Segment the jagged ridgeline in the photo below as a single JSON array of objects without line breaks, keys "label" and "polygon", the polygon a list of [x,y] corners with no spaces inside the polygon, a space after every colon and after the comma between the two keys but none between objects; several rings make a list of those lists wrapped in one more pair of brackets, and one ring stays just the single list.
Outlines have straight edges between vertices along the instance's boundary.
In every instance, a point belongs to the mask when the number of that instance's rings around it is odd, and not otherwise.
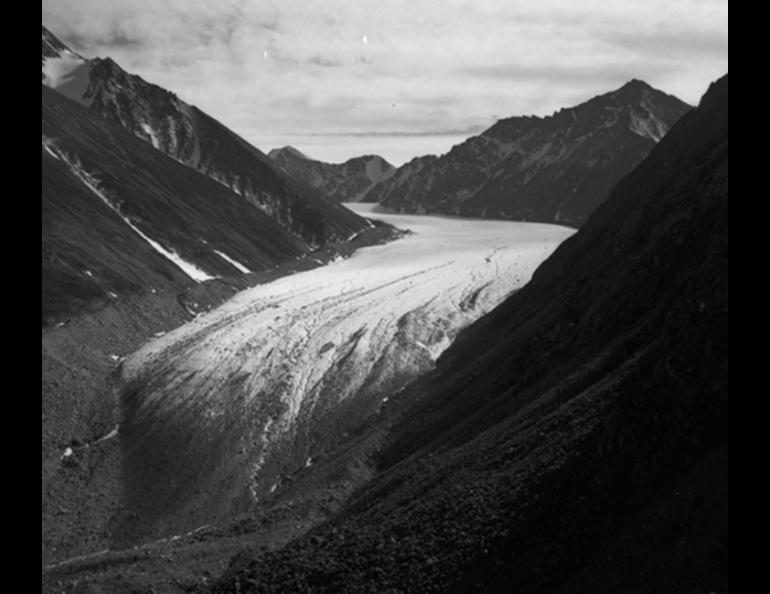
[{"label": "jagged ridgeline", "polygon": [[280,167],[293,176],[320,190],[336,202],[353,202],[366,201],[366,194],[380,182],[389,178],[395,172],[396,168],[378,155],[366,155],[353,158],[338,164],[324,162],[311,159],[293,147],[287,146],[282,148],[271,150],[268,154]]},{"label": "jagged ridgeline", "polygon": [[549,117],[513,117],[502,119],[480,135],[469,138],[440,157],[430,156],[415,158],[369,191],[364,199],[403,213],[441,213],[475,217],[558,223],[579,227],[593,210],[606,199],[612,187],[641,161],[677,120],[690,109],[689,105],[638,80],[632,80],[617,90],[601,95],[574,107],[561,110]]},{"label": "jagged ridgeline", "polygon": [[226,186],[272,218],[284,229],[313,248],[332,241],[346,240],[370,226],[364,219],[330,201],[318,189],[291,177],[274,164],[270,158],[216,120],[197,108],[184,102],[173,93],[127,72],[109,58],[87,59],[72,51],[43,26],[42,30],[43,84],[86,106],[167,154]]}]

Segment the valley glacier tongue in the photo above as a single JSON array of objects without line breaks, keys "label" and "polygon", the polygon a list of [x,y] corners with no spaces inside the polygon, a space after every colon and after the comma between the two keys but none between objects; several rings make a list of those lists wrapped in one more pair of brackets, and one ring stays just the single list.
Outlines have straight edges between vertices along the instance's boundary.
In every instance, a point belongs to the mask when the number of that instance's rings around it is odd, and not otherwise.
[{"label": "valley glacier tongue", "polygon": [[217,309],[145,345],[122,363],[118,383],[123,415],[120,432],[126,505],[152,525],[151,533],[169,532],[202,520],[216,520],[246,509],[281,486],[281,481],[325,455],[412,378],[429,369],[458,332],[528,281],[536,266],[575,230],[554,225],[376,213],[376,205],[348,205],[359,213],[414,232],[389,244],[361,249],[348,259],[243,291]]}]

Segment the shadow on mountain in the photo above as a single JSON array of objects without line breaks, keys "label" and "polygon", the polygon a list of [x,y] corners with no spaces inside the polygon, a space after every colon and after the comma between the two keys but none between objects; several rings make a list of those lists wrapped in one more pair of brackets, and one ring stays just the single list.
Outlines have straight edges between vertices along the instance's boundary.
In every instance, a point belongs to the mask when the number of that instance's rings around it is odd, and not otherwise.
[{"label": "shadow on mountain", "polygon": [[727,75],[712,85],[697,108],[684,116],[633,172],[623,178],[577,234],[563,243],[536,272],[531,283],[462,334],[438,362],[437,369],[394,398],[410,404],[393,423],[387,445],[378,456],[381,474],[359,492],[336,518],[281,549],[240,555],[211,591],[216,592],[719,592],[727,591],[728,295],[728,82]]}]

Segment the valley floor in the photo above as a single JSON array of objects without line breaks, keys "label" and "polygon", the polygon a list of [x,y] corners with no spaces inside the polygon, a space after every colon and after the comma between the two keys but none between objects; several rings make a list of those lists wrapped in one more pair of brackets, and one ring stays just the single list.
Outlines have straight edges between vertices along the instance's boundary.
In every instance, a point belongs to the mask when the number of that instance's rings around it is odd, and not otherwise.
[{"label": "valley floor", "polygon": [[412,379],[433,367],[435,361],[460,331],[526,283],[538,265],[574,230],[554,225],[388,214],[367,205],[353,204],[352,209],[412,233],[392,243],[357,250],[350,258],[242,291],[220,307],[147,344],[123,362],[119,386],[124,404],[123,439],[127,502],[134,512],[126,526],[138,531],[137,515],[146,524],[127,544],[177,533],[245,511],[279,491],[293,475],[326,457]]},{"label": "valley floor", "polygon": [[[303,270],[239,292],[222,305],[151,341],[119,363],[117,392],[121,394],[122,505],[132,512],[111,521],[108,541],[76,554],[126,547],[126,551],[86,557],[82,562],[49,565],[47,584],[61,584],[62,572],[72,575],[68,583],[77,583],[81,570],[140,562],[133,547],[246,515],[257,503],[281,502],[313,473],[331,465],[339,447],[348,447],[358,427],[387,405],[389,397],[431,367],[460,331],[526,283],[539,264],[575,230],[553,225],[381,213],[376,205],[353,204],[348,207],[363,215],[411,232],[394,242],[357,249],[351,256],[311,270]],[[250,526],[247,540],[235,538],[232,548],[215,545],[217,562],[201,564],[201,552],[194,554],[196,567],[214,571],[243,543],[261,541]],[[356,460],[358,479],[344,467],[339,483],[342,499],[369,471]],[[291,512],[291,531],[265,541],[274,546],[297,532],[297,510]],[[150,582],[159,571],[148,567]]]},{"label": "valley floor", "polygon": [[331,244],[319,251],[269,270],[192,284],[186,289],[147,290],[142,293],[124,293],[105,303],[93,303],[75,315],[63,316],[42,329],[42,562],[45,566],[112,547],[109,522],[120,506],[120,439],[99,439],[110,435],[120,420],[120,411],[113,393],[112,377],[121,360],[149,340],[183,324],[199,313],[214,308],[240,290],[321,266],[342,255],[347,256],[363,247],[390,241],[403,234],[387,226],[377,226],[362,233],[351,241]]}]

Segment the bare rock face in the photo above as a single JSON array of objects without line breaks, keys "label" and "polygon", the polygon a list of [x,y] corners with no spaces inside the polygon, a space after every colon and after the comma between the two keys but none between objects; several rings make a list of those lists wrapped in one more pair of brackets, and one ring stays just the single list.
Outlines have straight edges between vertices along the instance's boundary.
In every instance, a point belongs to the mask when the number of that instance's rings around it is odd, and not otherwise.
[{"label": "bare rock face", "polygon": [[275,220],[283,228],[312,247],[317,247],[331,241],[346,240],[368,227],[367,222],[346,209],[330,202],[316,189],[293,179],[281,170],[263,153],[207,114],[178,98],[175,94],[125,71],[110,58],[88,60],[70,50],[43,27],[43,83],[115,122],[164,153],[201,172],[229,188]]},{"label": "bare rock face", "polygon": [[406,164],[368,193],[367,201],[376,201],[397,212],[433,212],[477,217],[560,223],[579,227],[594,209],[605,200],[614,184],[638,164],[690,106],[637,80],[632,80],[617,90],[597,97],[575,107],[561,110],[549,117],[514,117],[501,120],[480,135],[470,138],[441,157],[425,157]]},{"label": "bare rock face", "polygon": [[282,148],[271,150],[268,154],[280,167],[295,178],[301,180],[318,189],[335,202],[350,202],[367,201],[366,196],[369,190],[392,175],[396,168],[378,155],[367,155],[353,158],[341,164],[328,163],[311,159],[293,147],[287,146]]}]

